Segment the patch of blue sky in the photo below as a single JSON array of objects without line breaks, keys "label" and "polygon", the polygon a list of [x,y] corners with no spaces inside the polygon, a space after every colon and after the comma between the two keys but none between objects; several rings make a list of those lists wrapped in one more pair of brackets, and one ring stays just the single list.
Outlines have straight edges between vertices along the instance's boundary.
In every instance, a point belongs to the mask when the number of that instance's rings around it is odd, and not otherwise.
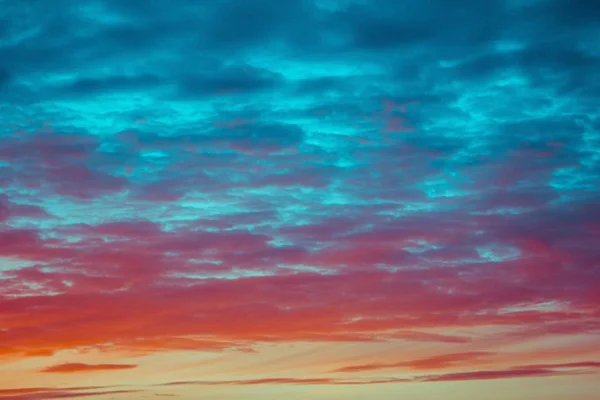
[{"label": "patch of blue sky", "polygon": [[385,215],[394,217],[399,218],[399,217],[408,216],[417,213],[423,213],[435,211],[440,211],[440,205],[432,202],[416,202],[398,201],[394,202],[390,201],[388,202],[380,202],[383,204],[397,205],[399,207],[396,209],[390,209],[382,210],[375,213],[378,215]]},{"label": "patch of blue sky", "polygon": [[533,211],[533,208],[523,207],[498,207],[483,211],[474,211],[470,214],[477,215],[520,215],[528,212]]},{"label": "patch of blue sky", "polygon": [[458,174],[450,173],[445,173],[440,177],[433,177],[425,180],[417,185],[430,199],[441,198],[446,198],[463,197],[471,195],[477,192],[472,190],[468,190],[460,187],[461,181]]},{"label": "patch of blue sky", "polygon": [[306,265],[298,265],[284,264],[280,264],[277,268],[284,270],[290,270],[299,273],[310,273],[327,274],[331,272],[331,268],[326,269],[318,267]]},{"label": "patch of blue sky", "polygon": [[[341,78],[350,79],[355,78],[368,79],[369,74],[375,77],[382,74],[386,71],[379,63],[357,60],[351,63],[347,62],[333,61],[315,61],[310,63],[315,68],[306,68],[305,63],[296,63],[286,60],[282,60],[277,64],[277,68],[280,72],[294,80],[301,80],[331,78]],[[365,85],[368,81],[362,83]]]},{"label": "patch of blue sky", "polygon": [[550,301],[548,302],[544,302],[529,304],[525,304],[515,305],[511,307],[506,307],[499,310],[496,312],[500,315],[510,314],[524,312],[529,312],[533,311],[538,312],[546,312],[550,313],[563,311],[566,308],[565,305],[557,301]]},{"label": "patch of blue sky", "polygon": [[521,252],[518,248],[505,245],[491,244],[492,245],[480,246],[475,248],[477,252],[482,259],[486,261],[493,262],[502,262],[516,260],[521,256]]},{"label": "patch of blue sky", "polygon": [[38,262],[29,261],[8,257],[0,256],[0,279],[10,279],[10,272],[33,266],[41,263]]},{"label": "patch of blue sky", "polygon": [[243,278],[272,276],[276,275],[276,272],[269,270],[256,270],[238,269],[234,269],[229,272],[225,273],[210,272],[202,273],[190,273],[172,272],[166,275],[171,278],[195,280],[222,279],[225,280],[231,280]]},{"label": "patch of blue sky", "polygon": [[568,167],[564,168],[557,168],[552,173],[552,179],[547,185],[561,192],[588,190],[598,190],[600,183],[600,173],[591,170],[577,167]]},{"label": "patch of blue sky", "polygon": [[441,247],[428,242],[423,240],[415,240],[411,241],[411,245],[402,248],[404,250],[412,254],[416,254],[425,253],[431,250],[436,250],[441,248]]}]

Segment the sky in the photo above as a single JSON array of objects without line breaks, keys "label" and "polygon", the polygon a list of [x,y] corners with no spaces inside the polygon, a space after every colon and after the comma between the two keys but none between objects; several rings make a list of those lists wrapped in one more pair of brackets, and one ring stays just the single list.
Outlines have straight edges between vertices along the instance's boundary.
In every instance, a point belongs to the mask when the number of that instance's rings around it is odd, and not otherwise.
[{"label": "sky", "polygon": [[0,399],[31,400],[77,398],[132,400],[162,397],[211,400],[295,399],[362,400],[594,400],[600,389],[600,2],[593,0],[65,0],[0,1]]}]

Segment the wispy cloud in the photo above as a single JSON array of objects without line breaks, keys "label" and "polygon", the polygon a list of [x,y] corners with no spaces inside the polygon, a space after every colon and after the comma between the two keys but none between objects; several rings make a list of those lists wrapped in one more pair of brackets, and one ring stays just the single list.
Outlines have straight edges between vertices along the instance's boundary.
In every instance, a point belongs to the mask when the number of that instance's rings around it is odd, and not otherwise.
[{"label": "wispy cloud", "polygon": [[404,368],[415,370],[440,369],[458,366],[472,362],[480,358],[483,358],[494,355],[494,353],[480,352],[472,352],[470,353],[464,353],[441,355],[428,358],[394,363],[368,364],[349,366],[337,369],[333,372],[360,372],[385,369]]},{"label": "wispy cloud", "polygon": [[73,363],[65,363],[44,368],[41,372],[54,373],[68,373],[85,372],[102,371],[121,370],[132,369],[137,367],[137,365],[125,364],[95,364]]},{"label": "wispy cloud", "polygon": [[8,389],[0,389],[0,398],[3,398],[11,400],[42,400],[68,398],[78,398],[100,396],[104,396],[134,393],[139,393],[139,390],[105,390],[111,388],[103,387],[68,387],[64,388],[30,388]]}]

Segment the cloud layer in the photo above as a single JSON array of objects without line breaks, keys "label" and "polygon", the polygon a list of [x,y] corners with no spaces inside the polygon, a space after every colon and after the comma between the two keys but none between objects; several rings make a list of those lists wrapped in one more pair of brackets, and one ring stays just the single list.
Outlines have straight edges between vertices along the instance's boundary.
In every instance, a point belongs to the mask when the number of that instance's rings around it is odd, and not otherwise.
[{"label": "cloud layer", "polygon": [[[404,369],[432,373],[425,381],[554,375],[553,365],[597,361],[593,347],[554,359],[521,356],[523,368],[507,362],[509,348],[533,342],[562,341],[565,350],[600,332],[600,213],[596,210],[600,194],[600,88],[599,5],[588,0],[468,1],[315,0],[189,1],[88,0],[75,5],[65,0],[41,0],[34,2],[1,2],[5,11],[0,23],[0,357],[12,360],[76,350],[152,354],[175,351],[258,351],[259,346],[295,343],[432,343],[445,351],[416,358],[363,360],[329,368],[323,382],[351,379],[357,373],[390,373]],[[63,359],[39,369],[45,372],[98,372],[136,367],[128,363],[74,362]]]}]

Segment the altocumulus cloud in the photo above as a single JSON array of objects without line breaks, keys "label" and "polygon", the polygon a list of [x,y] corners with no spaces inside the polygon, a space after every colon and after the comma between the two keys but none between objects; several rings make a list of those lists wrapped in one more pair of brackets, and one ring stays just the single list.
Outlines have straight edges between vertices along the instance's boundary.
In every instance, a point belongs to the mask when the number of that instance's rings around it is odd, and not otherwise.
[{"label": "altocumulus cloud", "polygon": [[[489,353],[479,341],[502,337],[506,346],[541,337],[567,337],[600,333],[600,215],[597,209],[600,178],[600,48],[598,44],[600,3],[585,0],[491,1],[301,0],[209,1],[67,0],[0,1],[0,307],[0,355],[47,354],[74,348],[101,348],[108,351],[221,350],[295,341],[326,342],[426,341],[452,344],[455,350],[420,360],[387,360],[341,367],[340,372],[402,368],[421,369],[455,367]],[[530,369],[491,369],[481,372],[451,372],[422,379],[433,381],[552,375],[555,370],[529,362]],[[47,368],[45,372],[77,372],[134,368],[128,365],[65,364]],[[337,377],[318,380],[263,381],[267,383],[337,383]]]}]

